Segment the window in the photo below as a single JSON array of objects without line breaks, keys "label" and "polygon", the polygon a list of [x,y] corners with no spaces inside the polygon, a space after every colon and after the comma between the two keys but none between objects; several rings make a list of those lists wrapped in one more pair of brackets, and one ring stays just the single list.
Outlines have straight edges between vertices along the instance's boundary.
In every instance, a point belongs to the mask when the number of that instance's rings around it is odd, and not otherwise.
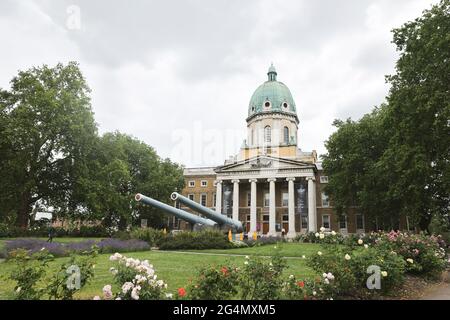
[{"label": "window", "polygon": [[246,219],[248,219],[245,221],[250,222],[251,220],[251,215],[246,215]]},{"label": "window", "polygon": [[207,187],[208,183],[206,180],[202,180],[201,182],[201,186],[203,187]]},{"label": "window", "polygon": [[328,176],[320,176],[320,183],[328,183]]},{"label": "window", "polygon": [[267,143],[271,143],[271,128],[270,126],[266,126],[264,129],[264,141]]},{"label": "window", "polygon": [[194,199],[194,194],[188,194],[188,198],[192,201],[196,201]]},{"label": "window", "polygon": [[325,194],[327,193],[322,192],[321,196],[322,202],[322,207],[329,207],[330,203],[329,205],[329,200],[328,195]]},{"label": "window", "polygon": [[282,193],[282,207],[288,207],[289,195],[287,192],[283,192],[285,193]]},{"label": "window", "polygon": [[323,215],[322,218],[322,227],[329,230],[330,228],[330,215]]},{"label": "window", "polygon": [[195,187],[195,181],[189,181],[188,186],[191,187]]},{"label": "window", "polygon": [[289,216],[285,214],[285,215],[282,216],[282,221],[284,222],[288,222],[289,220]]},{"label": "window", "polygon": [[289,129],[288,127],[284,127],[284,142],[286,145],[289,144]]},{"label": "window", "polygon": [[284,101],[283,106],[286,110],[288,108],[288,104],[285,102]]},{"label": "window", "polygon": [[267,214],[263,215],[263,222],[269,222],[269,216],[270,215]]},{"label": "window", "polygon": [[213,196],[213,207],[216,207],[217,203],[216,198],[217,200],[216,193],[214,193]]},{"label": "window", "polygon": [[201,205],[206,207],[207,205],[207,194],[203,193],[202,195],[201,193],[200,199],[200,203]]},{"label": "window", "polygon": [[249,193],[251,192],[247,193],[247,207],[251,207],[251,193]]},{"label": "window", "polygon": [[342,229],[347,229],[347,216],[343,215],[344,216],[340,216],[339,221],[339,228]]},{"label": "window", "polygon": [[364,230],[364,216],[361,214],[357,214],[356,217],[356,229],[359,230]]},{"label": "window", "polygon": [[266,109],[270,108],[271,105],[269,101],[266,101],[264,105],[264,106]]},{"label": "window", "polygon": [[301,228],[303,229],[307,229],[308,227],[308,217],[306,215],[302,215],[301,218]]},{"label": "window", "polygon": [[270,197],[269,193],[265,193],[264,196],[264,207],[269,207],[270,201]]}]

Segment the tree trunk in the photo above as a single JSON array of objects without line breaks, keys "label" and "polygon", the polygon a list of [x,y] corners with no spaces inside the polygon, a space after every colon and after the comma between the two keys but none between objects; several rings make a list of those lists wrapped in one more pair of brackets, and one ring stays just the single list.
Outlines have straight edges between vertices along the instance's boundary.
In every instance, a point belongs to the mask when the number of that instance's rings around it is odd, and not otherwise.
[{"label": "tree trunk", "polygon": [[16,224],[16,226],[22,229],[27,229],[29,222],[29,215],[32,209],[31,206],[31,196],[26,194],[22,196],[22,202],[19,209],[17,213]]}]

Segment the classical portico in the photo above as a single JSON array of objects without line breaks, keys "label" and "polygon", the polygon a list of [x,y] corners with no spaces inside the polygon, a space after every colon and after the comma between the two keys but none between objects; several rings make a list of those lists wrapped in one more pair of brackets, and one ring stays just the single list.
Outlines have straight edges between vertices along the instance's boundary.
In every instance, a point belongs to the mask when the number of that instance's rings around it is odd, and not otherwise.
[{"label": "classical portico", "polygon": [[[215,169],[217,177],[216,186],[216,210],[224,214],[231,215],[233,219],[240,220],[250,234],[254,232],[271,236],[280,235],[283,228],[289,237],[294,237],[300,232],[317,231],[315,215],[316,210],[315,195],[315,165],[294,160],[278,158],[265,155],[256,157],[220,167]],[[225,195],[223,191],[224,186],[232,192]],[[308,226],[302,225],[302,216],[307,220]]]}]

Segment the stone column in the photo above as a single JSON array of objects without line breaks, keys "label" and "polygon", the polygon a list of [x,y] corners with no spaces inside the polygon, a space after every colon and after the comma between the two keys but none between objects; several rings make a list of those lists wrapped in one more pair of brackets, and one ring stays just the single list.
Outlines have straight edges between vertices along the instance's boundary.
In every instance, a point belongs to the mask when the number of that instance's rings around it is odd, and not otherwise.
[{"label": "stone column", "polygon": [[294,238],[296,237],[295,224],[295,205],[294,188],[294,184],[295,178],[287,178],[288,184],[288,224],[289,224],[287,237],[290,238]]},{"label": "stone column", "polygon": [[220,214],[222,214],[222,182],[221,180],[217,180],[216,183],[216,212]]},{"label": "stone column", "polygon": [[276,179],[272,178],[271,178],[267,180],[269,183],[269,230],[268,235],[271,236],[275,236],[276,234],[275,224],[276,216],[275,195],[275,183]]},{"label": "stone column", "polygon": [[250,179],[249,181],[251,184],[251,196],[250,217],[250,229],[248,232],[250,233],[249,238],[254,234],[252,233],[257,231],[257,214],[256,210],[257,202],[257,179]]},{"label": "stone column", "polygon": [[308,182],[308,231],[311,232],[315,232],[317,231],[316,222],[316,212],[315,193],[316,193],[315,186],[315,182],[313,177],[309,177],[311,178],[307,178]]},{"label": "stone column", "polygon": [[239,219],[239,180],[232,180],[233,186],[233,202],[232,215],[232,219],[238,221]]}]

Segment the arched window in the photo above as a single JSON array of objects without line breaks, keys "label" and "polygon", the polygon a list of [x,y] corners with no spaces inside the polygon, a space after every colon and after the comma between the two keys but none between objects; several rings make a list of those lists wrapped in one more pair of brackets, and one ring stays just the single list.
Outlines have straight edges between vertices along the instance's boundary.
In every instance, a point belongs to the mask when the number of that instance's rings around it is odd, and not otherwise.
[{"label": "arched window", "polygon": [[271,128],[270,126],[266,126],[264,129],[264,141],[267,143],[271,143]]},{"label": "arched window", "polygon": [[289,129],[286,125],[284,128],[284,142],[286,145],[289,144]]}]

